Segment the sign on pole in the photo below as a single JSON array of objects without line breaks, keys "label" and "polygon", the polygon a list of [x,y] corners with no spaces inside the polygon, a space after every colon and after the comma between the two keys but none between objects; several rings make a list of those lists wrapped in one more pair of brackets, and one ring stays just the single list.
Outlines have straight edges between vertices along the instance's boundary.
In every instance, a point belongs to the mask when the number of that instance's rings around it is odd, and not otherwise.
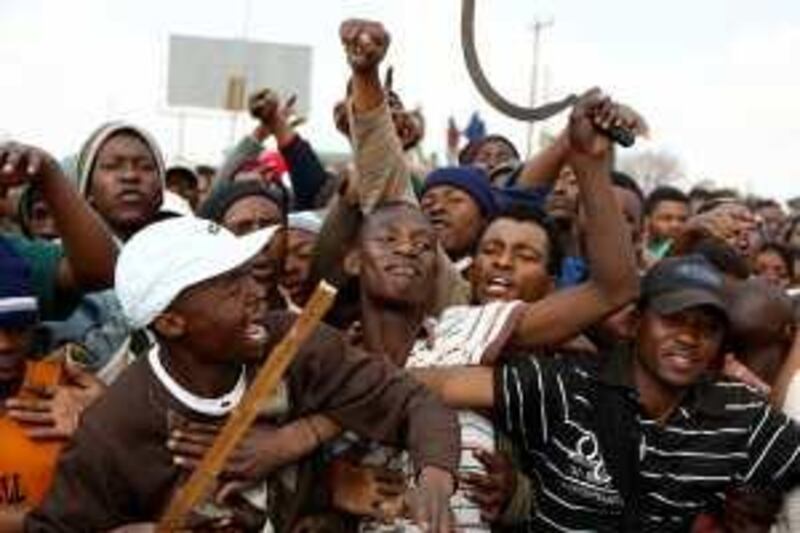
[{"label": "sign on pole", "polygon": [[169,44],[169,66],[167,90],[167,102],[170,107],[182,108],[191,107],[238,111],[246,109],[246,94],[261,88],[271,88],[285,97],[292,93],[297,95],[296,109],[300,115],[307,116],[310,109],[310,86],[312,55],[311,47],[251,41],[172,35]]}]

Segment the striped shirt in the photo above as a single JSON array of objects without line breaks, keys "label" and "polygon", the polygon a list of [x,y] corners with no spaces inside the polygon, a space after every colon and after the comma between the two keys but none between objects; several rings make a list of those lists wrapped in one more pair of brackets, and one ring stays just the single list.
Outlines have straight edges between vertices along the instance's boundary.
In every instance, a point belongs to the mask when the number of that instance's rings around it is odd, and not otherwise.
[{"label": "striped shirt", "polygon": [[[522,306],[521,302],[495,302],[480,306],[458,306],[449,308],[428,328],[427,337],[416,342],[406,362],[406,368],[420,368],[438,366],[458,366],[488,364],[494,361],[510,336]],[[357,456],[362,466],[375,466],[402,472],[409,478],[409,484],[413,483],[413,471],[407,452],[373,443],[363,442],[355,435],[351,433],[344,435],[333,447],[333,454],[347,453],[350,457]],[[474,458],[473,451],[478,448],[493,451],[495,447],[495,435],[492,422],[484,416],[470,411],[458,412],[461,434],[461,456],[459,472],[485,472],[482,464]],[[467,499],[463,491],[456,491],[450,502],[456,529],[463,532],[490,531],[490,525],[481,519],[479,506]],[[409,520],[398,520],[390,524],[383,524],[365,518],[358,528],[363,533],[411,531],[417,530]]]},{"label": "striped shirt", "polygon": [[[739,485],[785,489],[800,481],[800,427],[772,408],[752,389],[739,382],[705,380],[692,387],[662,426],[647,416],[636,401],[628,401],[639,427],[633,428],[639,453],[637,486],[639,517],[642,531],[687,531],[698,513],[720,509],[726,489]],[[599,444],[595,395],[604,386],[635,400],[636,393],[623,374],[630,373],[630,358],[616,355],[603,367],[596,361],[536,358],[518,359],[496,369],[496,403],[498,426],[509,433],[522,451],[524,467],[538,483],[530,524],[532,531],[620,531],[623,502]],[[632,433],[623,427],[620,436]]]}]

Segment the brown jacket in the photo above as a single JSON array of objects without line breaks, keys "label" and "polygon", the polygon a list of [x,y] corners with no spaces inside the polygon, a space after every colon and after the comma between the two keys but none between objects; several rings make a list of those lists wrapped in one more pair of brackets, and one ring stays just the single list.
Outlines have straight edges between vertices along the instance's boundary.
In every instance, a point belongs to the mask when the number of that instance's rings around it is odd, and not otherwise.
[{"label": "brown jacket", "polygon": [[[169,413],[174,412],[183,417],[197,420],[198,416],[177,402],[155,377],[145,357],[134,363],[86,413],[74,438],[62,455],[52,489],[40,507],[30,514],[25,524],[27,532],[53,532],[102,531],[128,523],[157,521],[182,477],[166,447]],[[367,355],[349,346],[335,330],[322,326],[301,349],[285,376],[289,397],[289,409],[285,421],[318,412],[326,413],[343,427],[380,442],[407,446],[418,466],[438,466],[454,472],[458,461],[459,445],[456,417],[422,386],[378,357]],[[283,313],[273,313],[266,323],[274,343],[280,339],[292,323],[293,316]]]}]

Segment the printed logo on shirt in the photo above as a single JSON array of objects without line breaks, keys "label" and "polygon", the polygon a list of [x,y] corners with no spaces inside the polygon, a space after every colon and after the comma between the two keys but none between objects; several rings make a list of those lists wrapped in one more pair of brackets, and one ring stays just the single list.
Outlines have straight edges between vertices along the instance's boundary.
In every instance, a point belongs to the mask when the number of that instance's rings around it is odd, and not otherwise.
[{"label": "printed logo on shirt", "polygon": [[586,433],[578,439],[575,446],[575,450],[569,452],[568,456],[572,464],[570,468],[572,476],[593,485],[597,485],[606,487],[610,486],[611,478],[606,469],[604,461],[600,453],[598,442],[594,434]]},{"label": "printed logo on shirt", "polygon": [[24,490],[23,491],[21,476],[19,473],[0,473],[0,506],[17,506],[27,502],[27,497]]},{"label": "printed logo on shirt", "polygon": [[572,448],[562,449],[566,456],[567,462],[564,472],[572,479],[559,479],[559,484],[564,492],[573,494],[578,500],[589,501],[602,508],[607,507],[620,510],[624,502],[612,483],[612,479],[608,472],[595,435],[590,432],[583,431]]}]

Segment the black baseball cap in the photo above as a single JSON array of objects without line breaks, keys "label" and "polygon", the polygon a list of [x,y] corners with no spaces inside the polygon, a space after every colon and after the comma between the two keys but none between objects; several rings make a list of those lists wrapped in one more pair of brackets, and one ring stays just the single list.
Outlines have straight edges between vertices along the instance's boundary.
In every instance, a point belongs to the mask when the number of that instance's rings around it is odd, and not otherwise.
[{"label": "black baseball cap", "polygon": [[702,256],[694,254],[680,257],[667,258],[659,262],[647,272],[642,281],[641,292],[641,301],[644,306],[652,309],[660,315],[668,315],[696,307],[709,307],[717,311],[727,321],[728,317],[725,280],[722,274],[708,261]]}]

